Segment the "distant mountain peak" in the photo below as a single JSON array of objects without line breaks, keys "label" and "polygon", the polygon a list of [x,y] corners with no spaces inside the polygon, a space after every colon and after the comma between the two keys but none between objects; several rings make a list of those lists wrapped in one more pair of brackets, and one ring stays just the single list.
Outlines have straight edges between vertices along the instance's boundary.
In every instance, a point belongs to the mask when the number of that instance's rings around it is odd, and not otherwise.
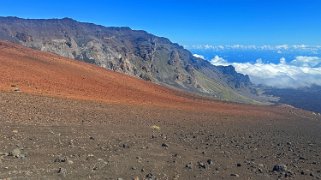
[{"label": "distant mountain peak", "polygon": [[66,57],[95,64],[102,67],[164,85],[174,88],[183,90],[224,100],[251,103],[258,103],[256,95],[252,93],[253,89],[248,76],[243,75],[236,72],[234,67],[230,66],[226,67],[217,67],[205,60],[194,57],[189,51],[165,38],[156,36],[141,30],[133,30],[127,27],[106,27],[90,23],[82,23],[67,17],[62,19],[51,19],[47,20],[41,19],[23,19],[15,17],[2,17],[0,20],[0,39],[18,43],[28,47],[54,53]]},{"label": "distant mountain peak", "polygon": [[69,21],[77,21],[69,17],[65,17],[60,20]]}]

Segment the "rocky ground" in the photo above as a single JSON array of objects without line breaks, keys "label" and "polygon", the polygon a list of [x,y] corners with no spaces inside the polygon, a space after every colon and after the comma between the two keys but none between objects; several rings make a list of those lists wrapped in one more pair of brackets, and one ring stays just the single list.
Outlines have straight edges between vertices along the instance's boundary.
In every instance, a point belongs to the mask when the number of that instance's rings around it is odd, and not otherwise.
[{"label": "rocky ground", "polygon": [[230,103],[208,99],[157,85],[118,73],[50,54],[32,50],[6,42],[0,42],[0,179],[124,179],[237,179],[275,179],[279,178],[296,179],[321,179],[321,118],[319,114],[297,109],[284,105],[264,106]]},{"label": "rocky ground", "polygon": [[30,95],[14,92],[0,92],[0,179],[95,179],[243,179],[321,179],[321,118],[317,115],[297,110],[277,117],[273,116],[264,118],[228,115],[211,112],[200,112],[171,108],[116,104],[106,104],[87,101],[73,100]]}]

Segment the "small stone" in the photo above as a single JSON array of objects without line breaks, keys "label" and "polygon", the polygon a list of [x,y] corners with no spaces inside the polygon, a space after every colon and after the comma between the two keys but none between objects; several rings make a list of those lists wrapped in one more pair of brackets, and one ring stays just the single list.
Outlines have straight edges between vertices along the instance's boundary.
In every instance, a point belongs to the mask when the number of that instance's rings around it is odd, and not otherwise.
[{"label": "small stone", "polygon": [[291,142],[287,142],[287,145],[292,145],[292,143]]},{"label": "small stone", "polygon": [[168,148],[169,147],[168,144],[164,143],[162,143],[162,147]]},{"label": "small stone", "polygon": [[198,164],[199,168],[206,169],[206,165],[202,162],[198,162]]},{"label": "small stone", "polygon": [[232,174],[229,176],[238,177],[240,176],[237,174]]},{"label": "small stone", "polygon": [[286,171],[285,174],[286,177],[289,177],[293,175],[293,172],[289,171]]},{"label": "small stone", "polygon": [[192,169],[192,163],[190,161],[188,164],[187,163],[185,167],[188,169]]},{"label": "small stone", "polygon": [[122,178],[117,178],[117,180],[125,180]]},{"label": "small stone", "polygon": [[21,159],[27,158],[26,157],[26,155],[25,154],[21,154],[17,157]]},{"label": "small stone", "polygon": [[180,156],[176,153],[171,156],[175,157],[179,157]]},{"label": "small stone", "polygon": [[11,132],[15,133],[18,133],[18,130],[14,130]]},{"label": "small stone", "polygon": [[9,155],[7,156],[12,156],[18,158],[25,158],[25,156],[26,155],[22,154],[21,150],[22,149],[16,148],[7,154]]},{"label": "small stone", "polygon": [[87,157],[94,157],[94,155],[92,154],[88,154]]},{"label": "small stone", "polygon": [[287,170],[287,166],[283,164],[278,164],[273,167],[273,172],[285,172]]},{"label": "small stone", "polygon": [[74,163],[72,160],[68,160],[69,161],[67,161],[69,165],[70,163],[70,165]]},{"label": "small stone", "polygon": [[63,156],[59,155],[59,156],[55,158],[54,162],[62,163],[67,161],[67,158]]},{"label": "small stone", "polygon": [[146,180],[155,180],[157,178],[151,173],[150,173],[145,176],[146,178]]},{"label": "small stone", "polygon": [[123,144],[122,147],[128,149],[129,147],[129,145],[127,144]]},{"label": "small stone", "polygon": [[18,148],[16,148],[10,152],[10,156],[15,156],[15,157],[19,155],[20,153],[21,155],[21,150]]},{"label": "small stone", "polygon": [[208,158],[207,163],[210,165],[214,164],[212,160],[210,158],[209,160]]},{"label": "small stone", "polygon": [[154,130],[158,130],[158,131],[162,128],[158,127],[160,126],[154,125],[150,127]]},{"label": "small stone", "polygon": [[139,177],[137,176],[131,179],[135,180],[139,180]]},{"label": "small stone", "polygon": [[14,92],[20,92],[20,90],[17,86],[15,89],[14,87]]},{"label": "small stone", "polygon": [[263,170],[260,168],[258,168],[258,172],[261,173],[263,173]]},{"label": "small stone", "polygon": [[65,177],[67,174],[67,170],[64,168],[62,168],[60,167],[57,172],[59,174]]},{"label": "small stone", "polygon": [[87,161],[93,160],[95,156],[92,154],[88,154],[86,158]]}]

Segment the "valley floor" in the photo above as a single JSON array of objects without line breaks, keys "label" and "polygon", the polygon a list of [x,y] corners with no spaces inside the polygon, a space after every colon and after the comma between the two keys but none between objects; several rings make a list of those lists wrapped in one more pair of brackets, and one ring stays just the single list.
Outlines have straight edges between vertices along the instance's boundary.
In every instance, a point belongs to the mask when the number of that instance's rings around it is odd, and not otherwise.
[{"label": "valley floor", "polygon": [[[55,179],[59,178],[74,179],[173,179],[273,179],[281,178],[300,179],[321,179],[321,118],[311,113],[284,107],[279,107],[279,112],[274,112],[278,116],[264,116],[231,115],[212,111],[195,111],[157,106],[113,104],[96,103],[91,101],[73,100],[8,92],[0,92],[0,179],[10,178],[15,179]],[[278,164],[287,166],[284,172],[281,167],[278,172],[273,172],[273,167]]]}]

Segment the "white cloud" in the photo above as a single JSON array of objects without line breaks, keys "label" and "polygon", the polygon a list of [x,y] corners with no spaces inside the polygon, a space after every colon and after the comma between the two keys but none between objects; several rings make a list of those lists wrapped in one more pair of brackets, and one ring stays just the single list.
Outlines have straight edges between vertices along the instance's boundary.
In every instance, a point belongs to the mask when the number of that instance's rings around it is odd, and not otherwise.
[{"label": "white cloud", "polygon": [[321,58],[313,56],[297,56],[296,59],[291,62],[291,64],[292,64],[296,66],[310,67],[314,67],[321,63]]},{"label": "white cloud", "polygon": [[263,62],[264,61],[260,58],[256,60],[257,65],[258,64],[262,64]]},{"label": "white cloud", "polygon": [[220,65],[225,66],[229,65],[227,61],[223,59],[223,58],[216,55],[210,62],[215,65]]},{"label": "white cloud", "polygon": [[204,56],[197,54],[193,54],[194,57],[198,58],[205,59]]},{"label": "white cloud", "polygon": [[285,49],[285,50],[289,48],[289,45],[285,44],[281,45],[278,45],[274,47],[277,49]]},{"label": "white cloud", "polygon": [[215,50],[219,51],[220,50],[231,50],[235,49],[244,50],[273,50],[279,52],[293,50],[293,51],[296,50],[315,51],[321,51],[321,45],[316,45],[316,46],[300,44],[301,45],[290,45],[286,44],[276,45],[259,45],[261,46],[253,45],[242,45],[238,44],[232,45],[214,45],[207,44],[203,45],[195,45],[185,46],[185,48],[190,49]]},{"label": "white cloud", "polygon": [[238,72],[249,75],[251,81],[255,84],[261,84],[274,87],[281,88],[293,88],[308,87],[314,84],[317,85],[321,85],[321,58],[317,57],[301,56],[296,57],[295,59],[287,63],[285,58],[281,58],[279,64],[269,63],[264,64],[261,59],[258,59],[256,63],[230,63],[218,56],[215,56],[210,62],[214,65],[221,65],[225,66],[229,65],[233,65]]},{"label": "white cloud", "polygon": [[283,56],[281,59],[280,57],[280,64],[285,65],[286,64],[286,60]]},{"label": "white cloud", "polygon": [[303,44],[299,45],[293,45],[293,48],[296,49],[304,49],[308,48],[308,46]]}]

